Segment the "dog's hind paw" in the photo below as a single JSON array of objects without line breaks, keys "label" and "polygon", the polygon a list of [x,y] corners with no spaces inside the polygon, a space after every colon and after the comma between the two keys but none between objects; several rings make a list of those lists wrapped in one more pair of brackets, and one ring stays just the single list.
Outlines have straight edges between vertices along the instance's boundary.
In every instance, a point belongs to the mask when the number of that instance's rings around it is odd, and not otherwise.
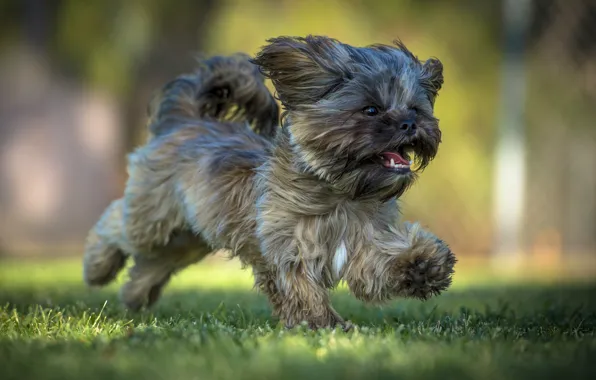
[{"label": "dog's hind paw", "polygon": [[118,274],[125,265],[127,257],[124,253],[117,248],[105,245],[101,241],[93,245],[89,245],[86,250],[84,259],[83,272],[84,281],[90,286],[105,286],[116,278]]}]

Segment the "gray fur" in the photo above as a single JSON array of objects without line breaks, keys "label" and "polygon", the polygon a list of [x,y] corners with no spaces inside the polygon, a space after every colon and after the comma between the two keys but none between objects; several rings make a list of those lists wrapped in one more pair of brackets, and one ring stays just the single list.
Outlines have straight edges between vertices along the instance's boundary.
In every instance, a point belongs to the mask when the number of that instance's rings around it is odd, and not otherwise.
[{"label": "gray fur", "polygon": [[[205,65],[197,73],[172,82],[154,107],[150,124],[152,139],[129,156],[129,178],[123,198],[114,202],[89,235],[85,257],[85,278],[90,285],[102,285],[112,280],[128,254],[135,258],[130,280],[122,289],[122,300],[133,309],[153,304],[173,273],[202,258],[213,249],[226,249],[254,270],[255,285],[269,297],[274,313],[289,327],[306,320],[311,327],[349,326],[330,305],[328,293],[342,277],[357,298],[371,302],[382,302],[398,296],[427,298],[449,287],[456,259],[445,243],[417,225],[399,224],[397,200],[415,180],[416,172],[395,172],[383,167],[378,155],[385,151],[397,151],[410,145],[421,170],[436,156],[441,135],[432,107],[443,82],[441,63],[435,59],[422,63],[404,45],[355,48],[323,36],[300,38],[281,37],[269,41],[254,61],[274,84],[285,110],[283,126],[272,141],[272,116],[275,111],[255,74],[243,64]],[[204,78],[234,78],[237,74],[239,81],[225,80],[232,96],[227,99],[244,108],[230,118],[227,101],[205,95],[220,86]],[[409,135],[399,129],[403,118],[415,118],[417,129]],[[381,111],[373,117],[362,114],[362,109],[372,104]],[[247,126],[252,121],[260,136]],[[242,92],[241,102],[233,96]],[[216,62],[231,62],[218,57]]]}]

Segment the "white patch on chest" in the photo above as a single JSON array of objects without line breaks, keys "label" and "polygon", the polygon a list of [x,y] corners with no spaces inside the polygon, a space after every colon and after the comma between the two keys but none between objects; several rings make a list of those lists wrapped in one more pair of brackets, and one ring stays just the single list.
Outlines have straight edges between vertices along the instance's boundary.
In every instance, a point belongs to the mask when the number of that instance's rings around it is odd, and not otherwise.
[{"label": "white patch on chest", "polygon": [[332,263],[333,273],[334,277],[339,280],[341,277],[341,273],[343,268],[347,262],[348,258],[347,248],[344,241],[342,240],[339,246],[336,250],[333,259]]}]

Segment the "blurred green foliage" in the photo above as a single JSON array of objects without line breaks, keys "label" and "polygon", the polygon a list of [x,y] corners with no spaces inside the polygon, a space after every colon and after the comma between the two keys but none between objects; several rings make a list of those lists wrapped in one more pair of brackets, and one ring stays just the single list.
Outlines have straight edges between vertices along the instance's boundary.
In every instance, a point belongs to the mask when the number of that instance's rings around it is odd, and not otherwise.
[{"label": "blurred green foliage", "polygon": [[[127,127],[122,134],[128,151],[144,137],[145,109],[153,90],[183,71],[192,69],[194,53],[221,54],[242,51],[253,54],[271,37],[282,35],[325,34],[355,45],[389,43],[398,37],[423,60],[434,55],[443,61],[445,69],[445,85],[436,104],[436,116],[441,120],[443,143],[435,162],[428,168],[417,185],[403,198],[406,218],[423,220],[441,236],[447,236],[456,249],[479,253],[488,251],[491,243],[491,212],[493,148],[496,137],[502,56],[502,1],[449,0],[445,1],[419,0],[327,0],[323,1],[267,0],[107,0],[103,1],[59,0],[0,0],[0,53],[17,44],[31,40],[41,46],[57,73],[74,78],[90,87],[109,93],[121,103]],[[555,120],[556,116],[563,117],[566,123],[588,129],[593,125],[593,100],[568,89],[570,84],[578,81],[577,72],[561,70],[550,81],[552,70],[544,62],[553,62],[552,57],[535,56],[532,61],[528,127],[531,150],[543,144],[544,119]],[[555,0],[549,0],[536,7],[536,11],[545,11]],[[543,186],[542,180],[536,180],[538,193]],[[537,20],[550,20],[540,13]]]},{"label": "blurred green foliage", "polygon": [[[479,242],[488,240],[489,227],[482,227],[489,214],[491,150],[494,126],[499,64],[498,21],[488,22],[491,13],[498,9],[498,2],[450,1],[445,2],[400,0],[371,1],[357,0],[298,1],[244,0],[209,1],[131,0],[82,1],[68,0],[45,2],[30,0],[3,6],[5,23],[3,27],[13,40],[26,37],[37,12],[43,12],[47,22],[45,35],[47,52],[61,73],[78,78],[89,86],[108,92],[123,102],[129,126],[127,146],[136,145],[144,133],[144,110],[152,90],[181,71],[192,69],[192,53],[221,54],[242,51],[254,54],[268,38],[280,35],[325,34],[355,45],[390,43],[398,37],[423,60],[433,55],[444,61],[446,82],[437,103],[436,115],[440,118],[444,132],[443,145],[435,162],[429,167],[416,188],[405,197],[406,217],[426,220],[442,234],[457,236],[457,231],[476,229]],[[22,16],[22,23],[17,25],[11,16]],[[454,220],[454,215],[465,214],[467,218]]]}]

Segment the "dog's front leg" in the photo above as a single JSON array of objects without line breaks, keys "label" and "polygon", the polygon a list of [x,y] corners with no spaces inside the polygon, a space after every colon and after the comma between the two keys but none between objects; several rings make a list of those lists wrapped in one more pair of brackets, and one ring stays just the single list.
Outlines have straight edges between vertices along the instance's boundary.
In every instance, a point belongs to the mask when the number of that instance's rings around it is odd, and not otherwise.
[{"label": "dog's front leg", "polygon": [[281,266],[274,266],[275,279],[277,294],[268,294],[275,313],[287,327],[291,328],[304,322],[312,329],[341,326],[345,329],[350,327],[331,306],[327,287],[320,273],[320,267],[314,259],[298,261]]},{"label": "dog's front leg", "polygon": [[438,294],[450,286],[452,279],[453,269],[456,259],[447,244],[429,232],[424,230],[417,224],[404,224],[398,227],[376,232],[372,242],[359,252],[354,253],[344,277],[349,286],[352,293],[359,299],[370,302],[383,302],[395,297],[409,297],[425,299]]}]

